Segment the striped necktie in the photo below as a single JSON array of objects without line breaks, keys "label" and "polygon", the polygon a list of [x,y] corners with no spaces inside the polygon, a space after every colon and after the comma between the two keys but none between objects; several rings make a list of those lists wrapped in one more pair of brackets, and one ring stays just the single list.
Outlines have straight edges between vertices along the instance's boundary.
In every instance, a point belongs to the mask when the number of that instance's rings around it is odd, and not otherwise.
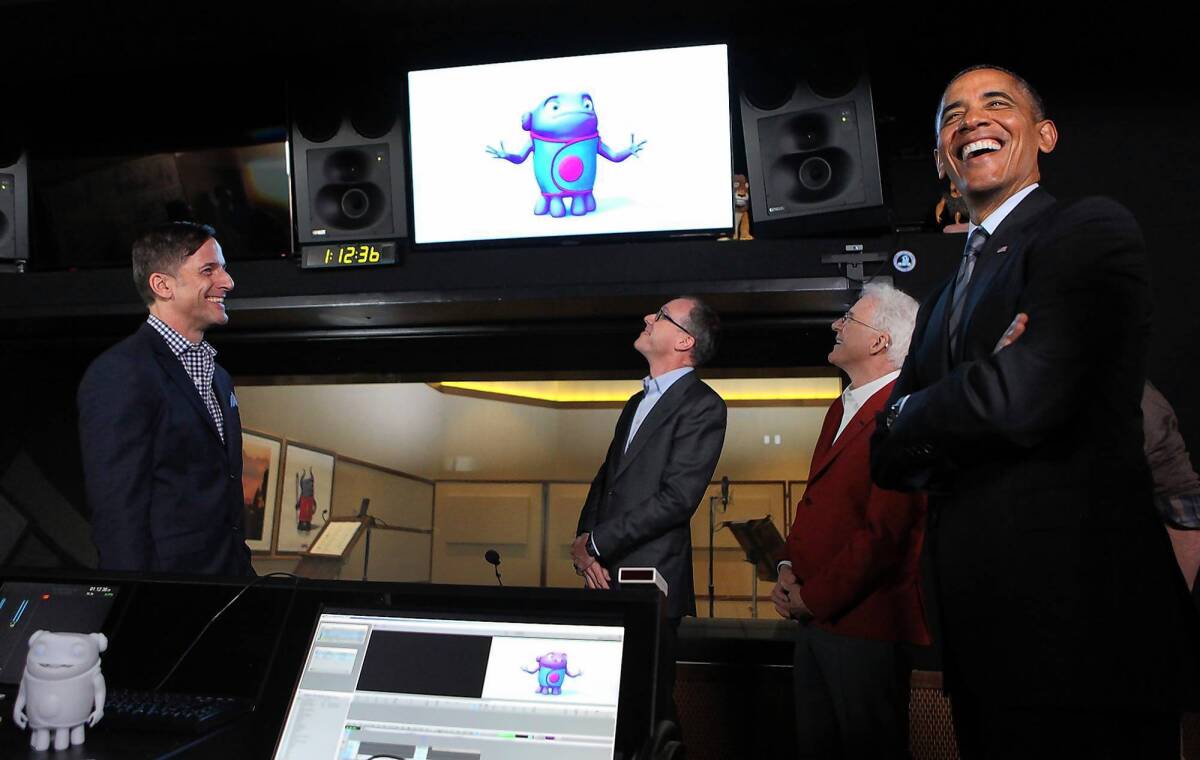
[{"label": "striped necktie", "polygon": [[950,346],[952,351],[957,350],[958,332],[970,280],[979,254],[985,246],[989,236],[986,230],[978,226],[972,233],[963,252],[963,257],[954,287],[949,326]]}]

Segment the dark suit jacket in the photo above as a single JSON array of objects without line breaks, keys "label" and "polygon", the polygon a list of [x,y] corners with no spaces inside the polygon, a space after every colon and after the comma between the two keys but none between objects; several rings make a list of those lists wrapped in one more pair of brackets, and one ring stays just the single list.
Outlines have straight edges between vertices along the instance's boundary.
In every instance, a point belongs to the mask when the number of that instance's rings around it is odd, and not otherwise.
[{"label": "dark suit jacket", "polygon": [[814,625],[838,634],[859,638],[929,644],[919,583],[919,561],[925,525],[925,495],[918,493],[905,493],[879,488],[871,482],[869,471],[869,446],[877,414],[884,408],[894,383],[888,384],[871,396],[833,442],[845,409],[840,398],[830,406],[815,448],[807,484],[787,539],[788,556],[801,587],[801,597],[815,616]]},{"label": "dark suit jacket", "polygon": [[606,459],[593,481],[580,516],[577,533],[591,532],[601,556],[600,560],[616,580],[619,567],[656,567],[669,586],[667,617],[678,618],[695,612],[690,533],[690,520],[713,476],[723,445],[727,414],[725,402],[692,371],[677,380],[659,399],[638,430],[627,451],[623,450],[637,406],[644,394],[634,394],[623,409]]},{"label": "dark suit jacket", "polygon": [[93,535],[102,569],[235,575],[253,574],[244,534],[240,417],[236,406],[230,406],[234,388],[229,374],[217,365],[213,387],[224,416],[225,444],[221,442],[216,426],[185,369],[153,327],[144,323],[136,332],[98,357],[86,372],[79,389],[80,434],[87,494],[92,513]]},{"label": "dark suit jacket", "polygon": [[[910,351],[892,398],[909,397],[890,430],[880,425],[873,442],[873,475],[882,487],[930,487],[930,545],[943,619],[947,685],[1013,704],[1177,707],[1194,672],[1196,620],[1152,504],[1139,409],[1152,302],[1141,234],[1130,212],[1111,200],[1094,198],[1065,205],[1038,189],[1021,202],[993,233],[975,268],[965,304],[960,349],[951,356],[948,340],[949,283],[922,304]],[[1017,312],[1029,314],[1029,328],[1017,343],[993,355],[994,345]]]}]

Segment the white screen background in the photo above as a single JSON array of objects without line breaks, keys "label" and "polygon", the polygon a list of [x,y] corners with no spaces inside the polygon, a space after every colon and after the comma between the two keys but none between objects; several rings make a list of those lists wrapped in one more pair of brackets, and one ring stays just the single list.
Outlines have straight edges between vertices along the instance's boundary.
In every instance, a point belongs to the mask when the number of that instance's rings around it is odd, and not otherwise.
[{"label": "white screen background", "polygon": [[[425,243],[617,233],[711,229],[732,227],[731,148],[727,54],[725,45],[706,46],[564,58],[413,72],[409,74],[410,126],[415,242]],[[601,138],[614,152],[628,148],[630,136],[647,141],[640,154],[618,164],[599,157],[594,194],[598,211],[579,217],[534,216],[533,209],[541,194],[534,176],[532,155],[519,165],[490,156],[485,150],[488,145],[519,153],[530,137],[521,127],[521,117],[554,93],[584,91],[593,96]]]}]

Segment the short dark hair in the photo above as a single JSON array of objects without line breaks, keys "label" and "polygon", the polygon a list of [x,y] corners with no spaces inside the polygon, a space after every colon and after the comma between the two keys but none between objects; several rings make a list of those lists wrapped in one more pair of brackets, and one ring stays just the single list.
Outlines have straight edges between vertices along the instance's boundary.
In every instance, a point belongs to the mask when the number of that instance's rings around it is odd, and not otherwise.
[{"label": "short dark hair", "polygon": [[1045,103],[1038,91],[1023,77],[1015,72],[1005,67],[991,64],[982,63],[972,65],[959,71],[948,81],[941,94],[935,115],[935,134],[940,132],[941,126],[940,120],[946,91],[958,79],[969,73],[980,70],[994,70],[1005,74],[1014,80],[1029,99],[1033,107],[1035,120],[1040,121],[1047,118]]},{"label": "short dark hair", "polygon": [[685,320],[688,330],[694,339],[694,344],[691,352],[693,365],[699,367],[709,362],[716,353],[719,346],[721,330],[721,322],[719,316],[714,309],[697,297],[689,295],[684,295],[679,298],[691,301],[693,305]]},{"label": "short dark hair", "polygon": [[149,285],[149,275],[157,271],[174,275],[185,260],[192,255],[210,239],[216,239],[215,229],[207,224],[188,221],[177,221],[154,226],[143,232],[132,244],[132,273],[135,285],[144,302],[149,306],[154,303],[154,294]]}]

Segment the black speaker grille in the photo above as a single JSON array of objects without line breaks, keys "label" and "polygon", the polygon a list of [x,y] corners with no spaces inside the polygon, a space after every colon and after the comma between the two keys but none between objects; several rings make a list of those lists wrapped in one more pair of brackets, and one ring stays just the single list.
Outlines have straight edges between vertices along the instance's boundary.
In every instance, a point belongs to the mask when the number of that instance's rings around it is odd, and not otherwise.
[{"label": "black speaker grille", "polygon": [[798,206],[841,206],[866,201],[862,183],[861,155],[855,104],[847,102],[765,118],[758,121],[759,142],[765,173],[768,206],[786,212],[794,212]]},{"label": "black speaker grille", "polygon": [[15,239],[14,234],[15,220],[15,176],[7,174],[0,174],[0,259],[10,259],[15,258]]},{"label": "black speaker grille", "polygon": [[355,131],[364,138],[373,140],[382,138],[392,130],[397,120],[397,103],[385,102],[387,96],[382,94],[376,94],[372,97],[359,99],[353,106],[350,115],[350,122]]},{"label": "black speaker grille", "polygon": [[336,92],[336,88],[300,88],[292,94],[292,102],[295,129],[307,140],[314,143],[323,143],[332,139],[339,131],[342,119],[341,112],[341,101],[329,93]]},{"label": "black speaker grille", "polygon": [[389,234],[394,232],[390,201],[391,188],[389,155],[387,145],[375,144],[309,150],[307,156],[308,172],[314,194],[311,201],[312,224],[314,228],[323,228],[333,233],[348,231],[375,234]]}]

